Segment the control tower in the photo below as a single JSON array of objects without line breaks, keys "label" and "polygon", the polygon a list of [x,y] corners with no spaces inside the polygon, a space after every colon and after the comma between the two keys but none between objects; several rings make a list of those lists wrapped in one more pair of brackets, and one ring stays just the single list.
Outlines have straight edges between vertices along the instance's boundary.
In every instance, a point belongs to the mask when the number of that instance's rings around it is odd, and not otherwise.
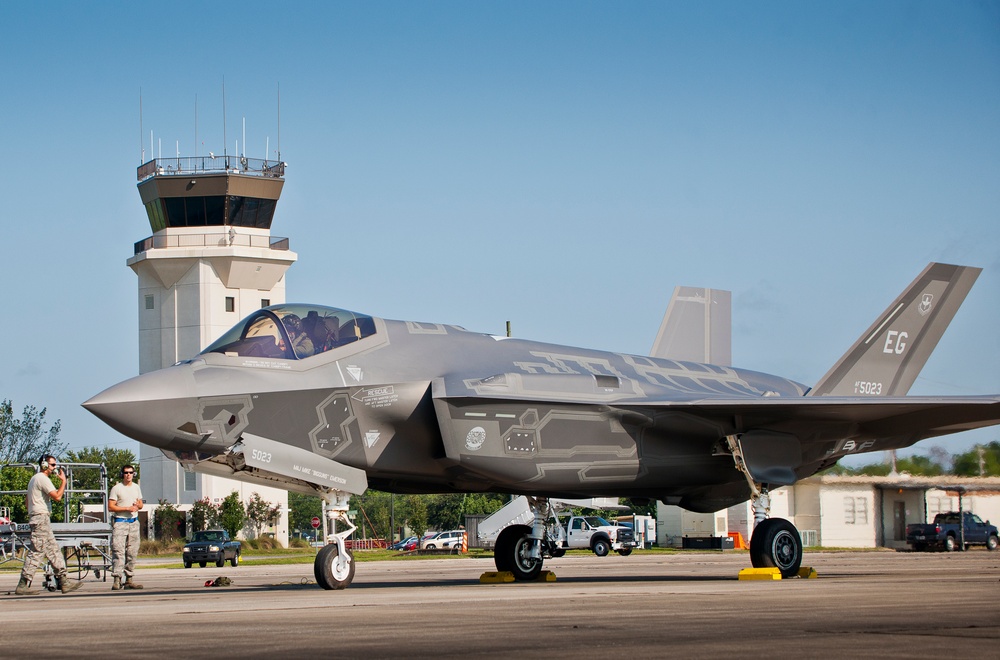
[{"label": "control tower", "polygon": [[[138,189],[153,235],[134,244],[134,254],[126,263],[138,275],[139,372],[146,373],[194,356],[250,313],[262,307],[285,302],[285,272],[298,256],[289,250],[288,238],[271,237],[270,228],[284,182],[284,162],[241,157],[211,155],[185,158],[156,158],[137,168]],[[245,502],[254,492],[283,511],[275,532],[278,539],[288,545],[287,495],[285,491],[187,471],[157,449],[140,444],[141,485],[147,503],[165,499],[185,511],[197,500],[207,498],[216,505],[235,489]]]}]

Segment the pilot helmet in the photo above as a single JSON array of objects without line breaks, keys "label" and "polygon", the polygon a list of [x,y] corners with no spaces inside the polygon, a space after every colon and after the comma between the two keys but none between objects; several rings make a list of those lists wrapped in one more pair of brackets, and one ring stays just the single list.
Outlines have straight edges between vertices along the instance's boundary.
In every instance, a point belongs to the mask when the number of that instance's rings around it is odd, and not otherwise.
[{"label": "pilot helmet", "polygon": [[289,333],[300,334],[302,329],[301,326],[301,320],[296,314],[288,314],[281,319],[284,326]]}]

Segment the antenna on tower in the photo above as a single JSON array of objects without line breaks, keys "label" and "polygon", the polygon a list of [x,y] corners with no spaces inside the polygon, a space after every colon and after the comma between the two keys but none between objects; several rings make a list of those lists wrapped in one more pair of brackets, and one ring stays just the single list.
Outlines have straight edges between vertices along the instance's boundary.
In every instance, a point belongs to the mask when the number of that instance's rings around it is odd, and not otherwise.
[{"label": "antenna on tower", "polygon": [[278,83],[277,88],[277,153],[279,164],[281,161],[280,138],[280,83]]},{"label": "antenna on tower", "polygon": [[244,115],[242,122],[242,129],[243,147],[243,151],[241,155],[246,156],[246,121]]},{"label": "antenna on tower", "polygon": [[142,101],[142,97],[141,86],[139,92],[139,108],[140,130],[140,165],[144,164],[144,157],[143,132],[143,120]]},{"label": "antenna on tower", "polygon": [[195,111],[194,115],[195,125],[195,147],[194,154],[196,158],[198,155],[198,112],[197,93],[195,96]]},{"label": "antenna on tower", "polygon": [[224,156],[228,156],[227,147],[226,119],[226,103],[225,84],[224,77],[223,75],[222,84],[223,115],[224,133]]}]

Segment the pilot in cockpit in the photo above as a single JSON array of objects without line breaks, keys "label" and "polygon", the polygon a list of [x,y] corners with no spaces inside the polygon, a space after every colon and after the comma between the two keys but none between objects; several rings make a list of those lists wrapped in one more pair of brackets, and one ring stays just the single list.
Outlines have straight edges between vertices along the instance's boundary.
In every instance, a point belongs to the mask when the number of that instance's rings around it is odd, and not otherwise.
[{"label": "pilot in cockpit", "polygon": [[[280,319],[288,334],[292,349],[298,358],[304,358],[313,355],[315,350],[313,343],[308,334],[303,331],[300,318],[297,315],[289,314]],[[279,339],[279,346],[283,351],[285,348],[283,339]]]}]

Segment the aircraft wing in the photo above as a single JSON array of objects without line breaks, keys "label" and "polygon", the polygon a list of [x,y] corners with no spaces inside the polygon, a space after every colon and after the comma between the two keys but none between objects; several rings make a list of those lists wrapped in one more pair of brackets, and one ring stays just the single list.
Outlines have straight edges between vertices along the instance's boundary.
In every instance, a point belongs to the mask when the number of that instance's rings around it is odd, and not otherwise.
[{"label": "aircraft wing", "polygon": [[553,465],[597,471],[602,462],[613,472],[616,465],[627,465],[641,478],[644,461],[684,461],[696,471],[698,462],[726,453],[723,442],[727,436],[738,436],[759,480],[774,484],[795,482],[849,454],[906,447],[926,438],[1000,424],[1000,395],[949,397],[942,396],[900,397],[789,396],[745,397],[691,393],[681,397],[639,400],[634,397],[600,401],[563,392],[553,397],[482,394],[448,396],[442,382],[437,382],[431,391],[448,458],[480,460],[480,446],[502,447],[506,456],[523,454],[542,461],[550,457]]}]

